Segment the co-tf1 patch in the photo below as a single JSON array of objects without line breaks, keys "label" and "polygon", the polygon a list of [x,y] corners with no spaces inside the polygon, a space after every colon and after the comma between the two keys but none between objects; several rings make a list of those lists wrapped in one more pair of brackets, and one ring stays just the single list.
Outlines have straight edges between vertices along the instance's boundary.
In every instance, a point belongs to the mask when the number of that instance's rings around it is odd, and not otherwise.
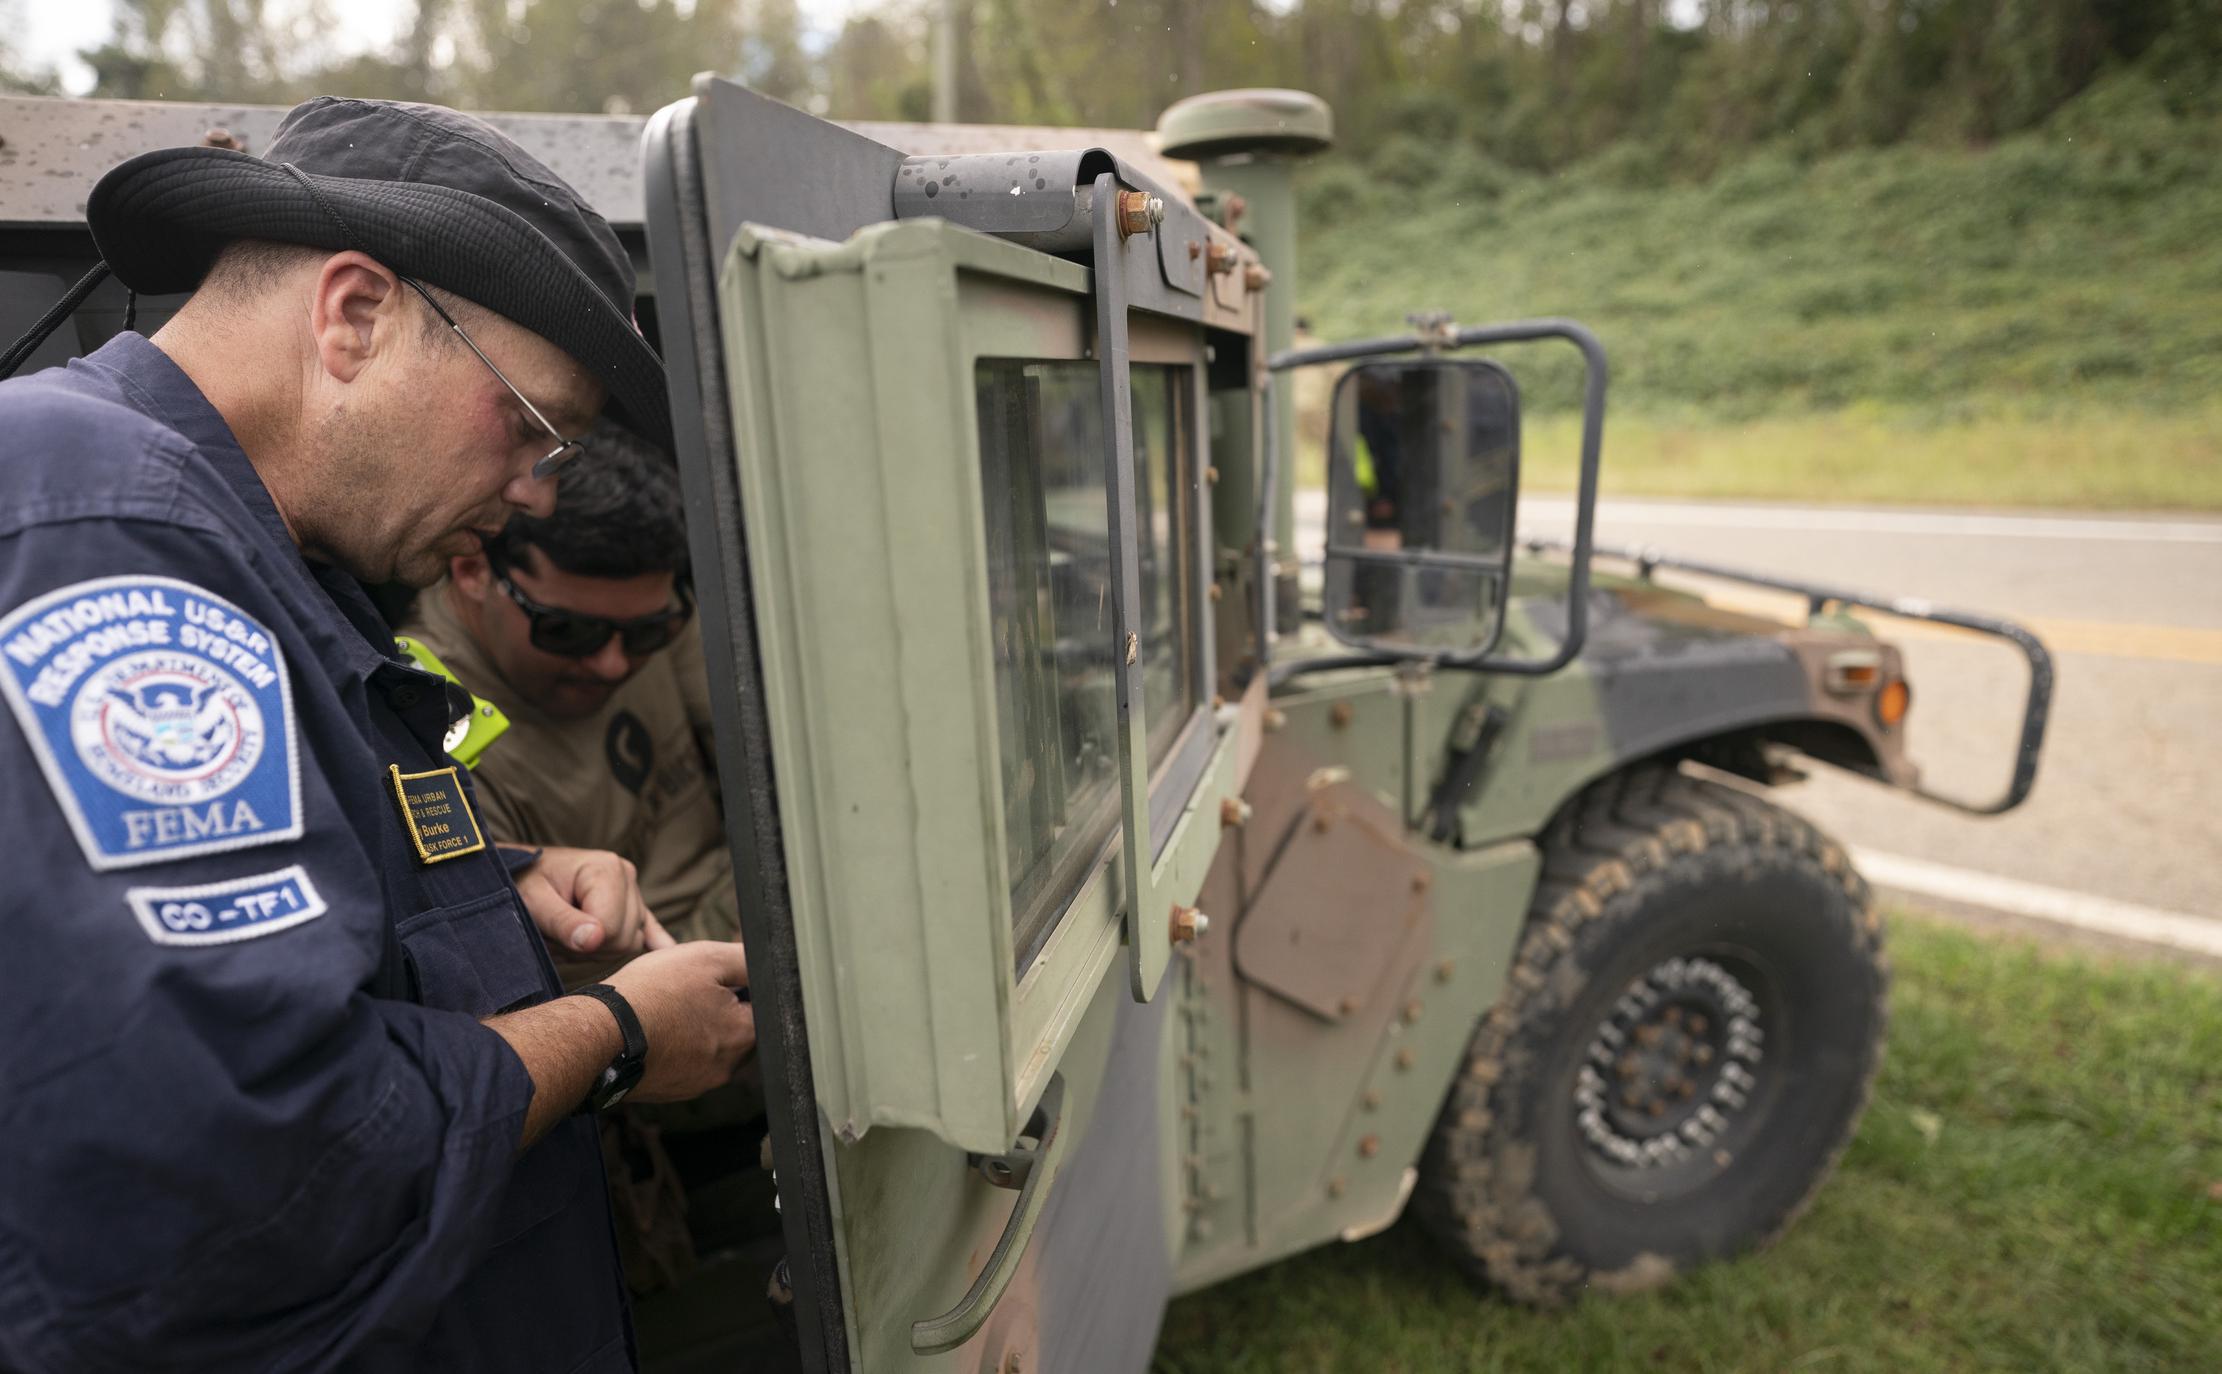
[{"label": "co-tf1 patch", "polygon": [[117,869],[291,840],[303,831],[290,681],[282,651],[268,629],[228,600],[176,578],[135,574],[82,581],[42,595],[0,618],[0,686],[92,868]]}]

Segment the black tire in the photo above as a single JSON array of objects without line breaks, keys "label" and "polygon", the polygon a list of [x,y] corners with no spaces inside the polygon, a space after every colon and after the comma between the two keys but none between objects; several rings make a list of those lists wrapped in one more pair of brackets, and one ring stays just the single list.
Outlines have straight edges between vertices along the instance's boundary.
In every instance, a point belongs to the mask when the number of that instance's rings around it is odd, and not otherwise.
[{"label": "black tire", "polygon": [[1554,1305],[1591,1288],[1615,1293],[1656,1287],[1684,1268],[1771,1242],[1802,1213],[1851,1137],[1879,1067],[1887,1015],[1888,968],[1870,895],[1842,849],[1800,819],[1734,788],[1649,766],[1595,783],[1563,811],[1544,836],[1544,872],[1504,995],[1477,1030],[1424,1157],[1413,1210],[1474,1276],[1525,1302]]}]

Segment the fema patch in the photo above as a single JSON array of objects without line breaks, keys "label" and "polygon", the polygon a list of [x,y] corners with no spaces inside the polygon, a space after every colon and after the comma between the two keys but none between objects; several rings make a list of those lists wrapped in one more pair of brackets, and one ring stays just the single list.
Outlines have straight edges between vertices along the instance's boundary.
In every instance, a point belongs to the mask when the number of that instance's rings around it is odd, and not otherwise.
[{"label": "fema patch", "polygon": [[182,946],[232,943],[289,928],[324,914],[328,908],[300,864],[276,872],[200,886],[168,888],[136,887],[127,890],[126,899],[151,939],[160,944]]},{"label": "fema patch", "polygon": [[288,676],[280,648],[266,629],[226,600],[178,579],[147,575],[93,579],[50,592],[0,619],[0,685],[93,869],[121,868],[289,840],[302,834],[300,791]]}]

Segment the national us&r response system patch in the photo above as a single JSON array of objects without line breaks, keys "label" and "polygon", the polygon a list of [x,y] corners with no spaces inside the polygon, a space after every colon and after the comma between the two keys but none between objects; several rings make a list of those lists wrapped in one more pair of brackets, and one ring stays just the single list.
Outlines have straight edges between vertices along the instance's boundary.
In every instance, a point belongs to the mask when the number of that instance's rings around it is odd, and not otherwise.
[{"label": "national us&r response system patch", "polygon": [[281,649],[265,628],[230,602],[187,582],[153,574],[90,579],[46,593],[0,619],[0,685],[93,869],[116,869],[294,839],[303,831],[289,679]]}]

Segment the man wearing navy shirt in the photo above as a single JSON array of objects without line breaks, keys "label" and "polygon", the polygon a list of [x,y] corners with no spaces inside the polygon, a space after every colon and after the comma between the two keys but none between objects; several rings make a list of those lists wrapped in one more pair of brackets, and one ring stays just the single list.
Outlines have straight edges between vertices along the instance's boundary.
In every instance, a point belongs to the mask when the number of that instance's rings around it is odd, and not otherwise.
[{"label": "man wearing navy shirt", "polygon": [[[667,429],[660,365],[630,324],[631,268],[609,227],[546,169],[490,127],[434,107],[319,99],[292,112],[263,159],[212,149],[172,149],[127,161],[93,189],[87,217],[108,266],[134,291],[196,293],[153,339],[125,332],[87,359],[0,385],[0,696],[0,828],[17,854],[0,987],[0,1369],[602,1371],[635,1365],[589,1111],[631,1100],[682,1100],[726,1082],[753,1043],[744,955],[732,944],[669,945],[616,860],[575,850],[504,856],[481,833],[469,780],[443,752],[455,706],[443,680],[398,661],[362,583],[430,580],[515,511],[548,511],[558,466],[604,403],[652,435]],[[563,997],[536,930],[573,947],[645,952],[584,993]]]}]

